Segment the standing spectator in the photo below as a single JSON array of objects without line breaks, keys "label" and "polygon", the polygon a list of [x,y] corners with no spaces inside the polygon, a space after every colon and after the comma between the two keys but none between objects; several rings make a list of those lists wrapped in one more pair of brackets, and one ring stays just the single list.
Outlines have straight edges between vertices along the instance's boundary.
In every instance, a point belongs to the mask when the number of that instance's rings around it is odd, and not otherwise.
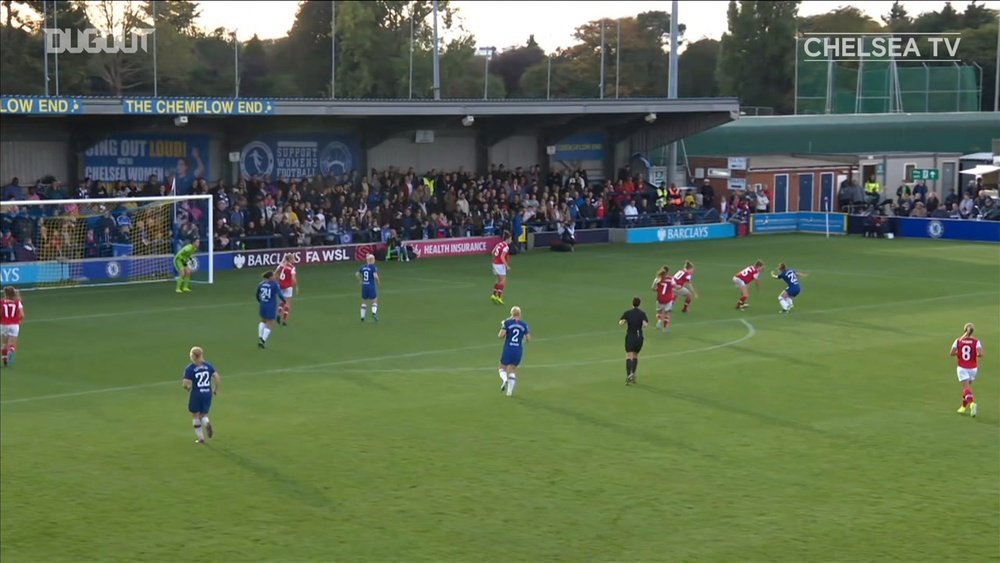
[{"label": "standing spectator", "polygon": [[877,204],[881,196],[882,189],[874,174],[871,174],[869,180],[865,183],[864,187],[866,198],[869,204]]},{"label": "standing spectator", "polygon": [[24,195],[23,190],[19,183],[19,178],[13,177],[10,183],[2,188],[2,197],[0,197],[3,201],[16,200],[22,199]]},{"label": "standing spectator", "polygon": [[770,200],[767,193],[765,189],[762,188],[757,191],[756,212],[759,213],[767,213],[769,210]]},{"label": "standing spectator", "polygon": [[919,180],[913,188],[912,192],[914,197],[914,202],[922,202],[926,204],[928,196],[928,191],[924,180]]},{"label": "standing spectator", "polygon": [[705,178],[703,181],[700,192],[702,197],[702,209],[710,209],[714,208],[714,201],[715,193],[713,188],[709,179]]},{"label": "standing spectator", "polygon": [[961,218],[966,219],[970,218],[974,211],[974,202],[971,191],[966,193],[959,205],[959,213]]}]

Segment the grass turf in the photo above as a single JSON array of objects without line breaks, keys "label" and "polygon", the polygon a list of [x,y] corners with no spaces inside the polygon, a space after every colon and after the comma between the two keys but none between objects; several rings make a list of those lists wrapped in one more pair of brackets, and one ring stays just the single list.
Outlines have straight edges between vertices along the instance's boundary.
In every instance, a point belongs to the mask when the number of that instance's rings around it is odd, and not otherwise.
[{"label": "grass turf", "polygon": [[[784,561],[833,560],[982,561],[1000,558],[1000,361],[1000,247],[987,245],[789,235],[666,245],[583,247],[571,255],[538,251],[514,257],[505,308],[489,303],[492,280],[487,256],[381,265],[380,324],[359,323],[359,293],[351,266],[303,267],[290,327],[277,327],[265,352],[256,349],[255,271],[223,272],[216,283],[179,296],[166,284],[24,293],[27,315],[15,367],[2,370],[0,551],[3,561],[170,561],[182,556],[203,560],[307,561],[722,560]],[[651,279],[662,262],[676,268],[688,257],[696,262],[695,284],[701,295],[688,316],[675,312],[671,334],[648,333],[635,388],[624,387],[623,331],[615,323],[636,294],[653,317]],[[201,345],[224,377],[211,414],[217,437],[196,447],[180,379],[190,346]],[[771,270],[780,260],[810,274],[791,316],[777,315],[780,282],[764,278],[748,312],[736,312],[731,275],[760,256]],[[515,399],[501,397],[495,366],[499,355],[498,324],[512,304],[520,305],[536,339],[527,349]],[[966,321],[976,322],[986,352],[976,387],[980,417],[957,416],[960,389],[948,349]]]}]

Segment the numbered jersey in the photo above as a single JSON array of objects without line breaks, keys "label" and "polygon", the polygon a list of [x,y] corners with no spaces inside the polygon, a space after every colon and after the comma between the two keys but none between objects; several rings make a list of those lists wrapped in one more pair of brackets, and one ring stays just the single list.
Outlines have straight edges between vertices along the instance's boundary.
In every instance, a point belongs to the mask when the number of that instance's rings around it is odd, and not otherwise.
[{"label": "numbered jersey", "polygon": [[978,339],[971,337],[956,339],[952,347],[952,351],[956,352],[958,367],[966,369],[978,369],[978,358],[979,354],[982,350],[982,344]]},{"label": "numbered jersey", "polygon": [[504,321],[503,327],[506,332],[504,347],[509,348],[522,348],[524,343],[524,338],[528,335],[529,331],[527,324],[522,321],[510,318]]},{"label": "numbered jersey", "polygon": [[277,277],[279,287],[283,290],[291,288],[295,285],[296,275],[296,270],[295,266],[287,265],[283,265],[278,268]]},{"label": "numbered jersey", "polygon": [[10,300],[8,299],[0,299],[0,324],[5,325],[19,325],[23,318],[23,305],[19,299]]},{"label": "numbered jersey", "polygon": [[500,241],[494,248],[492,252],[493,260],[493,264],[498,265],[505,265],[507,256],[509,252],[509,247],[506,242]]},{"label": "numbered jersey", "polygon": [[195,364],[189,364],[185,370],[184,379],[188,380],[192,382],[191,391],[192,394],[212,394],[212,376],[215,372],[215,368],[208,362],[203,362],[199,365]]},{"label": "numbered jersey", "polygon": [[691,281],[692,277],[692,273],[684,269],[682,269],[675,273],[673,277],[673,280],[676,287],[681,288]]},{"label": "numbered jersey", "polygon": [[656,287],[656,292],[657,302],[661,304],[666,304],[674,301],[674,288],[675,280],[672,278],[666,278],[665,280],[655,279]]},{"label": "numbered jersey", "polygon": [[279,299],[280,289],[275,281],[273,279],[260,282],[257,288],[256,297],[261,306],[261,307],[272,306],[276,307]]},{"label": "numbered jersey", "polygon": [[744,283],[748,284],[756,280],[760,274],[760,270],[755,266],[749,266],[742,270],[735,276]]}]

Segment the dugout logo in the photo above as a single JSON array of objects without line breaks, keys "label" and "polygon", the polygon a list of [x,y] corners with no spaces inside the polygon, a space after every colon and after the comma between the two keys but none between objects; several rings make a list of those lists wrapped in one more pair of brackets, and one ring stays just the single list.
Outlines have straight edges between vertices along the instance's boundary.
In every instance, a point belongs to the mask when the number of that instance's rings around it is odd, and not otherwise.
[{"label": "dugout logo", "polygon": [[259,141],[253,141],[244,147],[241,153],[240,162],[241,173],[246,177],[256,175],[262,177],[273,173],[275,166],[275,158],[271,149],[266,143]]},{"label": "dugout logo", "polygon": [[107,263],[106,268],[106,273],[108,277],[113,279],[118,278],[121,274],[121,265],[116,261],[112,261]]},{"label": "dugout logo", "polygon": [[944,226],[939,220],[934,220],[929,223],[927,230],[928,234],[932,238],[937,239],[942,237],[944,233]]}]

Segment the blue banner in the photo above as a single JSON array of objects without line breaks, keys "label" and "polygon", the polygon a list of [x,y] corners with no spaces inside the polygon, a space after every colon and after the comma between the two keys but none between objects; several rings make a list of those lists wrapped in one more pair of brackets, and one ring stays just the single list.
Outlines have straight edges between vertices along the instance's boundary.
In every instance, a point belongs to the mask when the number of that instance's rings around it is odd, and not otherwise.
[{"label": "blue banner", "polygon": [[718,223],[701,225],[640,228],[626,229],[626,242],[630,244],[664,242],[675,242],[729,238],[736,237],[736,230],[735,225],[728,223]]},{"label": "blue banner", "polygon": [[122,103],[123,114],[161,115],[207,115],[218,116],[241,115],[272,115],[276,107],[272,101],[267,100],[221,98],[125,98]]},{"label": "blue banner", "polygon": [[768,213],[752,214],[750,226],[752,234],[805,232],[814,233],[826,233],[828,221],[830,234],[843,234],[847,232],[847,215],[840,213],[804,212],[791,212],[787,213]]},{"label": "blue banner", "polygon": [[755,234],[768,233],[789,233],[798,231],[799,221],[798,213],[763,213],[761,214],[751,214],[750,231]]},{"label": "blue banner", "polygon": [[206,135],[162,134],[122,134],[112,136],[92,146],[85,152],[84,159],[85,177],[106,182],[134,180],[139,183],[146,182],[150,175],[158,175],[160,182],[165,182],[166,177],[176,175],[178,196],[190,194],[193,183],[198,178],[211,179],[209,167],[210,155],[210,137]]},{"label": "blue banner", "polygon": [[354,136],[327,134],[280,134],[260,138],[248,143],[241,151],[240,166],[241,174],[245,177],[256,175],[260,177],[267,175],[274,179],[283,177],[290,180],[305,177],[311,178],[316,175],[342,177],[361,166],[361,156],[358,139]]},{"label": "blue banner", "polygon": [[57,262],[28,262],[22,263],[16,262],[0,265],[0,282],[4,285],[31,285],[43,283],[54,283],[69,279],[69,264]]},{"label": "blue banner", "polygon": [[832,234],[846,234],[847,230],[847,215],[842,213],[804,212],[799,212],[799,226],[798,228],[800,232],[820,233],[825,233],[827,229],[827,222],[829,222],[829,232]]},{"label": "blue banner", "polygon": [[557,161],[599,161],[604,159],[606,136],[602,133],[584,133],[567,137],[556,143],[556,150],[552,158]]},{"label": "blue banner", "polygon": [[896,217],[899,236],[909,237],[988,242],[1000,243],[1000,221],[981,221],[965,219],[941,219]]},{"label": "blue banner", "polygon": [[23,96],[3,96],[0,100],[0,114],[54,115],[79,114],[84,112],[82,100],[78,98]]}]

